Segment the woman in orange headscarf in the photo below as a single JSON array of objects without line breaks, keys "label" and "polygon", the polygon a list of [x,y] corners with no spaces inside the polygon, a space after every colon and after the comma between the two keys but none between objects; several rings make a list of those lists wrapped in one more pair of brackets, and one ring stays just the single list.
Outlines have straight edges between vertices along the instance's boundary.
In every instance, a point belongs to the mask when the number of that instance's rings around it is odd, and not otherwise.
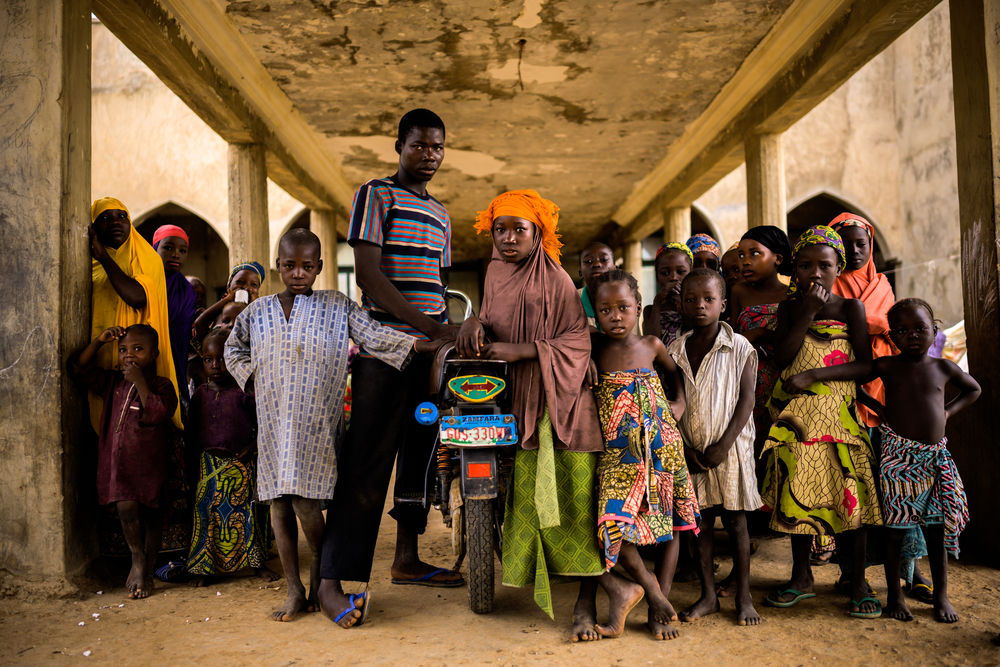
[{"label": "woman in orange headscarf", "polygon": [[[513,363],[513,413],[517,421],[519,438],[507,494],[502,560],[504,586],[534,586],[536,603],[552,618],[553,612],[550,584],[580,576],[582,589],[574,612],[573,641],[598,639],[594,600],[598,579],[611,597],[609,628],[601,629],[601,634],[620,634],[627,612],[643,597],[641,588],[606,570],[598,550],[594,477],[599,454],[604,448],[594,395],[585,383],[591,352],[590,332],[583,305],[567,272],[559,265],[558,207],[531,189],[502,193],[477,217],[476,230],[491,235],[494,247],[486,277],[480,318],[470,317],[463,325],[455,347],[463,357],[500,359]],[[496,342],[486,343],[486,326]]]},{"label": "woman in orange headscarf", "polygon": [[[829,225],[842,236],[846,254],[846,265],[833,286],[833,291],[841,297],[859,299],[864,303],[873,359],[897,353],[890,340],[887,313],[895,301],[892,289],[885,275],[877,272],[872,254],[874,233],[874,227],[862,217],[849,213],[841,213]],[[879,417],[871,410],[858,403],[859,416],[870,429],[880,425]],[[865,391],[878,401],[884,404],[884,390],[881,380],[877,379],[863,386]]]}]

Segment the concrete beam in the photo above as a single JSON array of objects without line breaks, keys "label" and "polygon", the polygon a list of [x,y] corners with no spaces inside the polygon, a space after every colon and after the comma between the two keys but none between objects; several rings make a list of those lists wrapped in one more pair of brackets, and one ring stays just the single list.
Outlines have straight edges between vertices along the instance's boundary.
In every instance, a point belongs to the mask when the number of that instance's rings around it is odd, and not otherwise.
[{"label": "concrete beam", "polygon": [[90,223],[91,151],[91,8],[88,0],[7,0],[3,10],[4,48],[0,50],[0,98],[5,102],[0,124],[0,250],[7,259],[0,267],[0,278],[14,289],[0,303],[0,500],[0,568],[12,572],[22,584],[46,583],[47,592],[66,592],[65,577],[79,573],[96,553],[94,479],[83,475],[92,456],[85,392],[70,381],[64,370],[69,355],[89,343],[92,282],[87,227]]},{"label": "concrete beam", "polygon": [[[228,159],[229,249],[230,262],[234,264],[255,261],[259,262],[267,269],[273,269],[270,255],[267,186],[267,176],[264,147],[259,144],[229,144]],[[260,295],[272,293],[266,276],[260,289]]]},{"label": "concrete beam", "polygon": [[[983,390],[980,399],[958,418],[948,422],[949,447],[958,466],[969,498],[970,514],[974,517],[988,516],[996,507],[996,480],[1000,475],[1000,452],[992,446],[1000,437],[1000,422],[995,418],[1000,406],[1000,357],[1000,274],[998,270],[998,248],[1000,244],[1000,169],[1000,47],[996,35],[996,26],[1000,24],[1000,6],[993,0],[951,0],[950,5],[952,54],[962,265],[962,279],[969,368]],[[979,553],[987,555],[993,566],[1000,565],[1000,536],[987,522],[972,520],[963,540],[963,547],[975,545]]]},{"label": "concrete beam", "polygon": [[688,206],[744,161],[743,140],[752,133],[782,133],[810,111],[938,4],[940,0],[863,0],[832,2],[821,0],[799,0],[794,3],[701,116],[670,149],[667,155],[612,217],[619,225],[626,226],[626,239],[641,239],[657,230],[639,215],[660,197],[669,206]]},{"label": "concrete beam", "polygon": [[785,176],[781,134],[755,134],[748,136],[744,145],[745,149],[747,192],[747,216],[748,228],[767,225],[775,226],[787,231]]},{"label": "concrete beam", "polygon": [[349,210],[354,188],[334,160],[321,149],[322,139],[305,121],[263,67],[218,3],[178,0],[94,0],[93,11],[116,37],[141,60],[210,127],[230,143],[260,143],[266,147],[268,176],[288,193],[309,207]]}]

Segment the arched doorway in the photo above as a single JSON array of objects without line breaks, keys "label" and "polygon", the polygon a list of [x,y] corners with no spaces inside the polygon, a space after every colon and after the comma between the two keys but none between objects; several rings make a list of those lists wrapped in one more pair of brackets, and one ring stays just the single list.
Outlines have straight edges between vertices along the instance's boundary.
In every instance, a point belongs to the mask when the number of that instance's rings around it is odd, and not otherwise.
[{"label": "arched doorway", "polygon": [[188,259],[183,270],[185,276],[198,276],[206,285],[209,306],[224,295],[229,271],[229,250],[227,244],[207,221],[183,207],[172,202],[168,202],[150,212],[137,217],[139,221],[136,226],[137,230],[150,244],[157,228],[169,224],[179,226],[187,233],[190,241]]},{"label": "arched doorway", "polygon": [[[789,211],[786,218],[789,239],[793,247],[803,232],[810,227],[821,224],[825,225],[844,212],[856,214],[872,222],[869,215],[858,207],[825,192],[809,198],[799,204]],[[888,255],[883,241],[876,226],[876,233],[873,242],[873,256],[876,268],[880,272],[885,273],[891,284],[895,290],[895,270],[899,265],[899,261]]]}]

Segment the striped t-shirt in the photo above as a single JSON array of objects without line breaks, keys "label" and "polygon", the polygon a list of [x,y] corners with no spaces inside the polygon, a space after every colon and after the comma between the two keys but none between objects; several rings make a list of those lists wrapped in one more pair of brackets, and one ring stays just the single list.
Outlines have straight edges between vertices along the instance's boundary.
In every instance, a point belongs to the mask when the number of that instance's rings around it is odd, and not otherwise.
[{"label": "striped t-shirt", "polygon": [[[382,179],[374,179],[361,186],[354,196],[348,241],[353,246],[356,241],[370,242],[382,248],[380,270],[411,305],[439,322],[447,320],[440,269],[451,265],[451,233],[450,218],[444,207],[430,195],[422,197],[397,184],[389,177]],[[426,336],[381,309],[366,293],[362,294],[362,305],[376,321],[422,339]]]}]

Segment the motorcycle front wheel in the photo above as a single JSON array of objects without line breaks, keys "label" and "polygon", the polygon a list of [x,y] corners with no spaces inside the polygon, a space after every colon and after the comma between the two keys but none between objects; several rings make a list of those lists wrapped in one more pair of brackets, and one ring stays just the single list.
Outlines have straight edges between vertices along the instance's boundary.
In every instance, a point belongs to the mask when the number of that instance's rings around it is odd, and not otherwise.
[{"label": "motorcycle front wheel", "polygon": [[474,613],[483,614],[492,612],[494,605],[494,522],[495,500],[466,500],[463,506],[466,530],[466,544],[468,563],[470,608]]}]

